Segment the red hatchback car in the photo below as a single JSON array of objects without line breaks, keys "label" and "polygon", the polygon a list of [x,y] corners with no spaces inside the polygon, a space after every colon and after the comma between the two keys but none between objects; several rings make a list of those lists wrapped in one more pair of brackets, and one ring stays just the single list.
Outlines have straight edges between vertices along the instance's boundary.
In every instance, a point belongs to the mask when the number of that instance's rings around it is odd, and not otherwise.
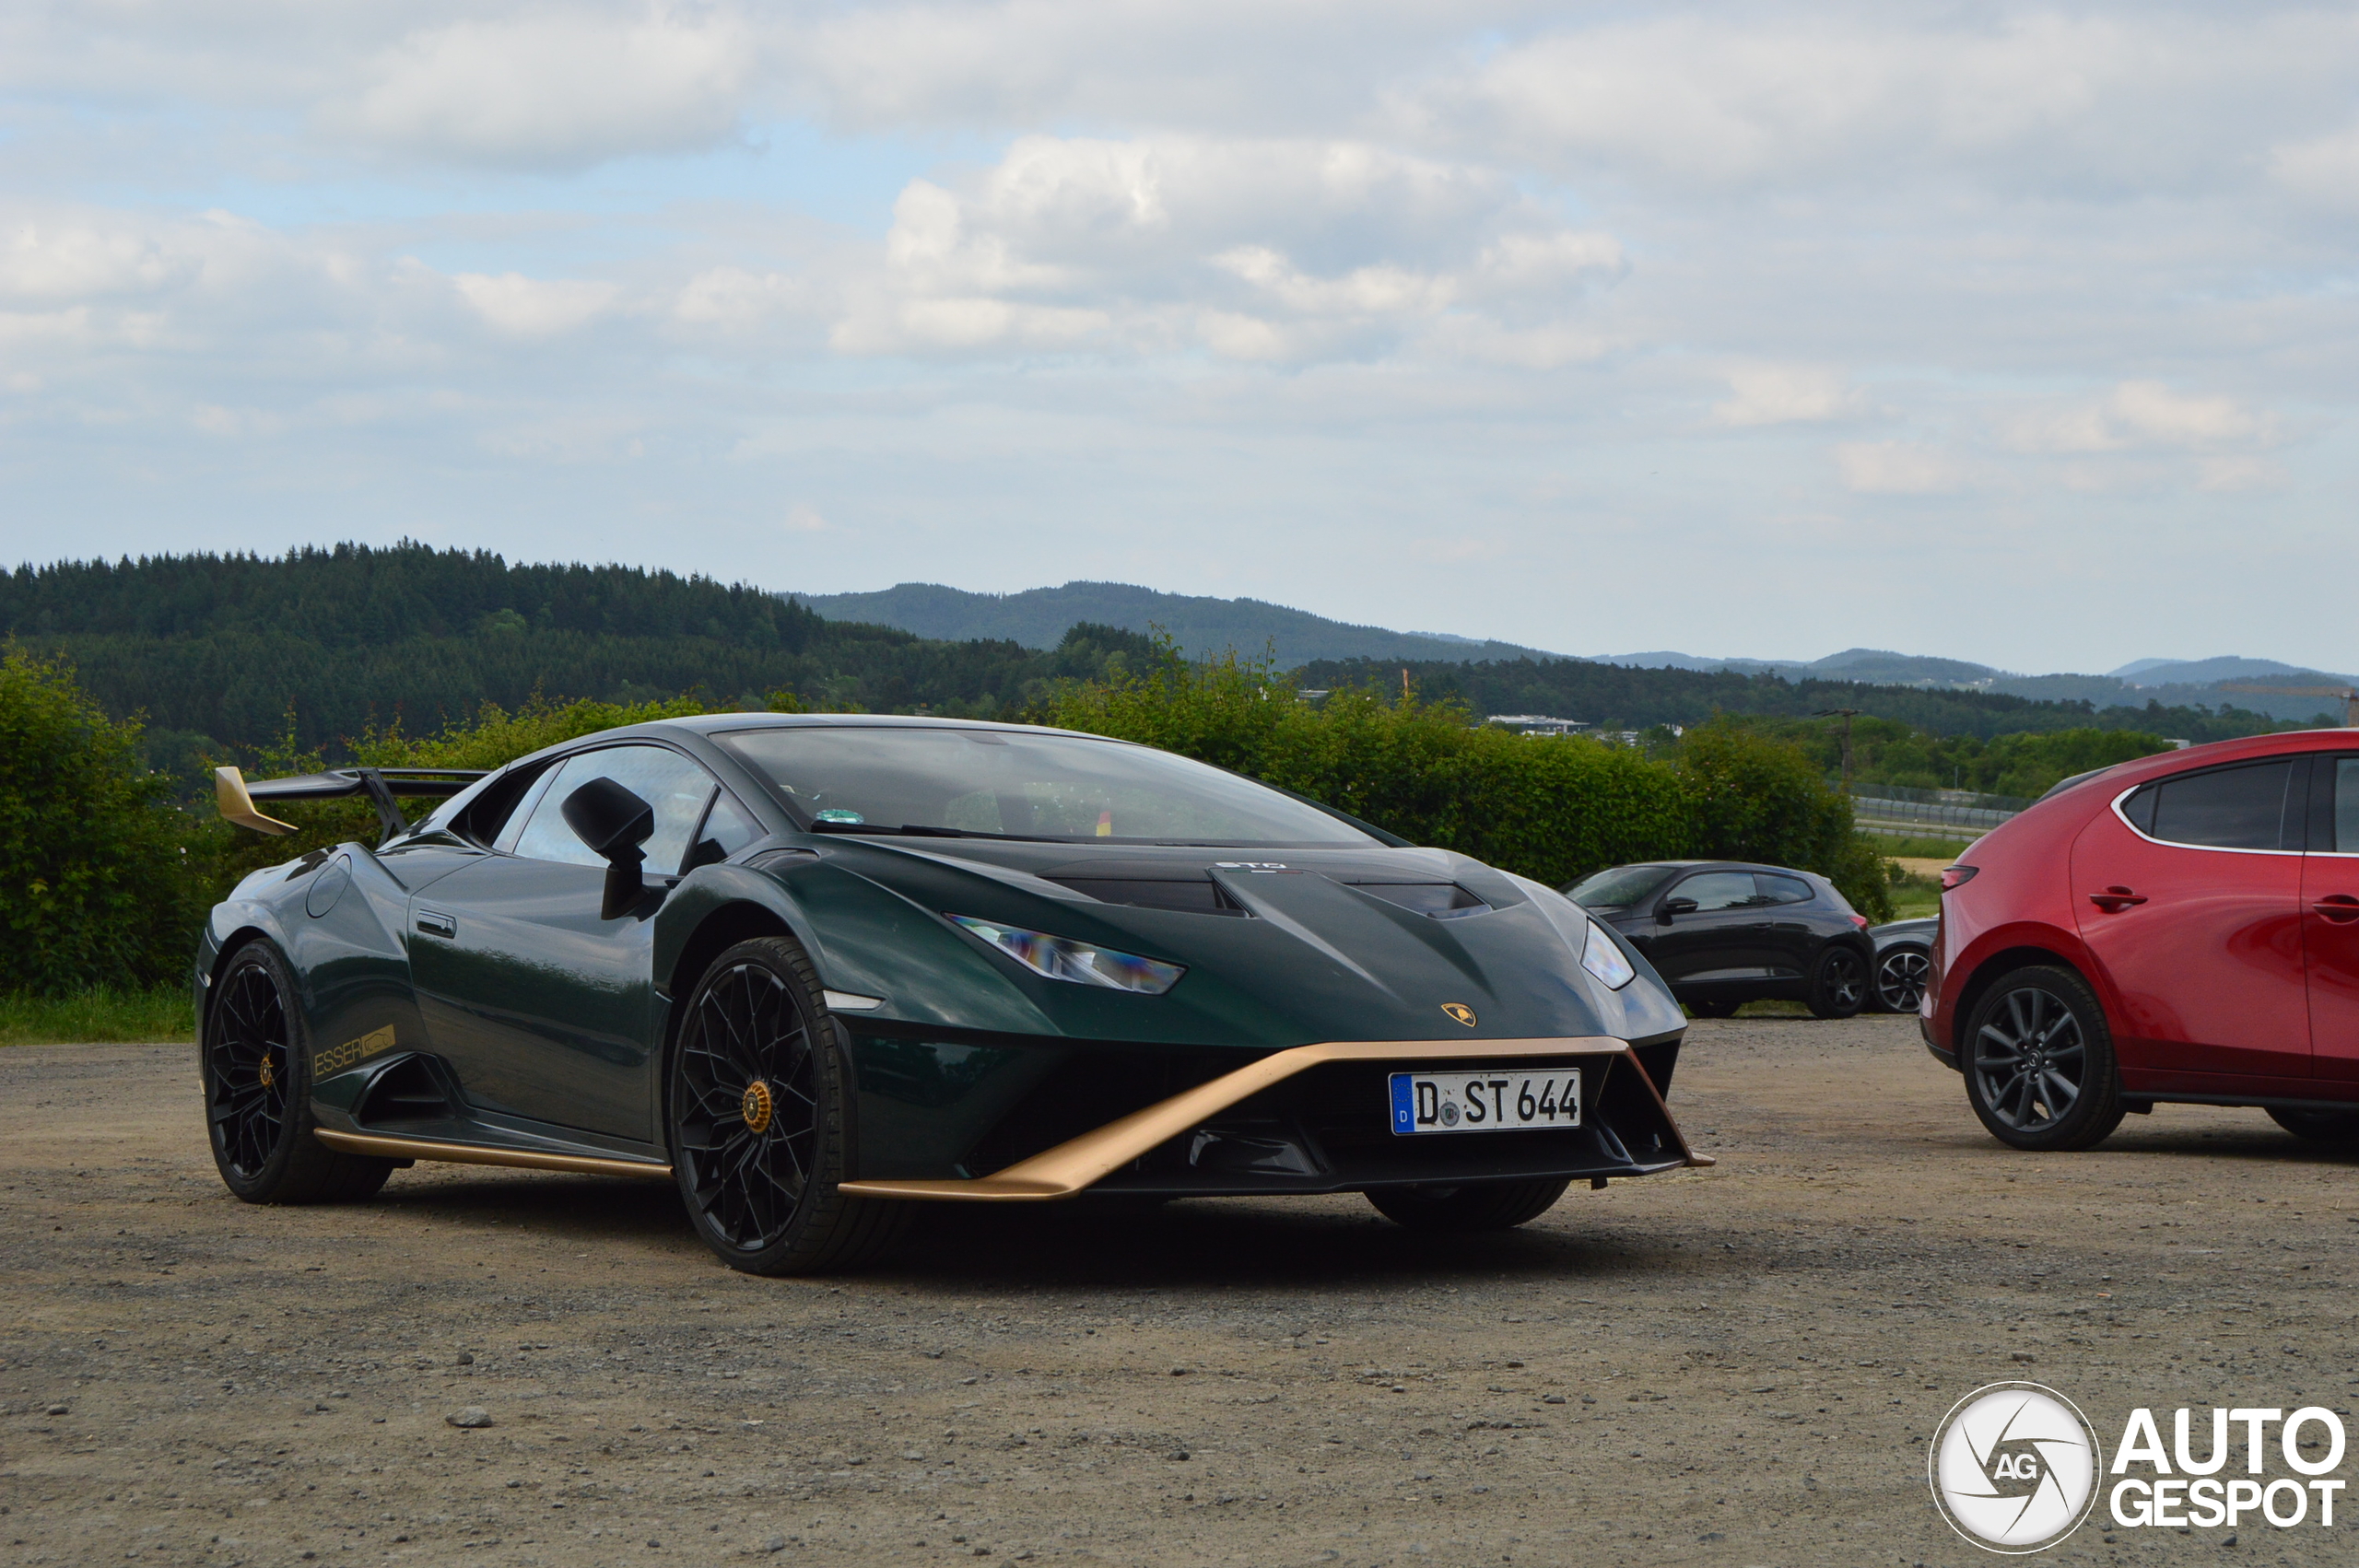
[{"label": "red hatchback car", "polygon": [[2024,1150],[2084,1149],[2108,1136],[2123,1117],[2164,1101],[2261,1107],[2290,1132],[2326,1141],[2359,1141],[2359,730],[2260,736],[2165,754],[2072,778],[1977,843],[1947,874],[1919,1025],[1933,1054],[1963,1074],[1971,1107],[1995,1138]]}]

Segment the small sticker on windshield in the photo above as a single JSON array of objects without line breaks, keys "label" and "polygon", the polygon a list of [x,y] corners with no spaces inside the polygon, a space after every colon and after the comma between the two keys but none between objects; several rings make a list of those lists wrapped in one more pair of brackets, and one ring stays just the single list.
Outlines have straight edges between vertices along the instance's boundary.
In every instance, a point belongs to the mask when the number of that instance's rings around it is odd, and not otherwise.
[{"label": "small sticker on windshield", "polygon": [[815,820],[819,822],[855,825],[863,825],[865,821],[864,815],[858,811],[841,808],[831,808],[819,811],[816,814]]}]

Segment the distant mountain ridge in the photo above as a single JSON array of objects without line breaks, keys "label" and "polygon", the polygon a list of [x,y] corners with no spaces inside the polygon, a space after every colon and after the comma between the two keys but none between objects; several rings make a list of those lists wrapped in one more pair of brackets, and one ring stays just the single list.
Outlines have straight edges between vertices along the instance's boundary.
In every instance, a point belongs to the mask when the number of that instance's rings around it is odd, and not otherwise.
[{"label": "distant mountain ridge", "polygon": [[1274,643],[1280,665],[1290,668],[1313,660],[1361,658],[1512,660],[1561,658],[1565,655],[1504,642],[1348,624],[1259,600],[1170,594],[1131,584],[1074,581],[1006,594],[980,593],[931,583],[904,583],[876,592],[792,596],[827,619],[893,626],[925,638],[955,641],[998,638],[1035,649],[1054,649],[1072,625],[1086,622],[1143,633],[1160,626],[1191,657],[1233,649],[1250,656]]},{"label": "distant mountain ridge", "polygon": [[2231,705],[2278,719],[2305,720],[2328,712],[2340,720],[2340,707],[2330,697],[2236,688],[2248,685],[2298,687],[2359,685],[2359,677],[2313,670],[2275,661],[2238,656],[2221,656],[2197,661],[2142,658],[2103,675],[2071,673],[2026,674],[1961,661],[1856,647],[1813,661],[1712,659],[1672,651],[1590,656],[1590,661],[1630,667],[1777,673],[1780,676],[1991,692],[2048,701],[2090,702],[2100,707],[2142,705],[2153,699],[2167,707]]},{"label": "distant mountain ridge", "polygon": [[1006,594],[978,593],[938,584],[908,582],[876,592],[787,595],[832,621],[858,621],[948,641],[1004,640],[1033,649],[1053,649],[1075,623],[1087,622],[1143,633],[1160,626],[1191,656],[1274,649],[1281,667],[1357,660],[1474,662],[1582,658],[1586,662],[1636,668],[1773,674],[1787,678],[1979,692],[2107,707],[2216,707],[2225,704],[2281,720],[2301,720],[2341,708],[2330,698],[2221,689],[2221,682],[2291,687],[2359,684],[2359,677],[2318,672],[2271,660],[2228,655],[2200,660],[2139,659],[2105,674],[2019,673],[1966,661],[1855,647],[1810,661],[1706,657],[1675,650],[1573,656],[1448,632],[1405,631],[1343,622],[1257,599],[1180,595],[1129,584],[1080,580]]}]

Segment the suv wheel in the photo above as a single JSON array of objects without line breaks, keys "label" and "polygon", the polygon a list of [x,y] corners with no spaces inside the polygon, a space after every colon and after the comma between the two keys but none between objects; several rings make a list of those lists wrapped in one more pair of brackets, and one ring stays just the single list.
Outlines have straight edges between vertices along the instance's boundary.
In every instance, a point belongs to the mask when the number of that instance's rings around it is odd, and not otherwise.
[{"label": "suv wheel", "polygon": [[2065,968],[2037,965],[2001,976],[1974,1007],[1959,1044],[1968,1101],[1988,1131],[2013,1148],[2036,1151],[2077,1150],[2093,1146],[2113,1132],[2125,1113],[2118,1070],[2103,1009],[2083,977]]}]

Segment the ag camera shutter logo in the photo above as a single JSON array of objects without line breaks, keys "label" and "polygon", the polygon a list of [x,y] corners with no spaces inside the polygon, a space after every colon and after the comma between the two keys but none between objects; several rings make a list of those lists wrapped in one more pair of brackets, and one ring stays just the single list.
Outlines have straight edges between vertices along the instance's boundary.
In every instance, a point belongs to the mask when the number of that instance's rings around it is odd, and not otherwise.
[{"label": "ag camera shutter logo", "polygon": [[2001,1554],[2024,1554],[2043,1550],[2068,1537],[2086,1518],[2094,1504],[2103,1457],[2093,1428],[2071,1401],[2042,1385],[2009,1381],[1978,1388],[1959,1401],[1941,1422],[1929,1453],[1929,1481],[1943,1519],[1973,1544]]}]

